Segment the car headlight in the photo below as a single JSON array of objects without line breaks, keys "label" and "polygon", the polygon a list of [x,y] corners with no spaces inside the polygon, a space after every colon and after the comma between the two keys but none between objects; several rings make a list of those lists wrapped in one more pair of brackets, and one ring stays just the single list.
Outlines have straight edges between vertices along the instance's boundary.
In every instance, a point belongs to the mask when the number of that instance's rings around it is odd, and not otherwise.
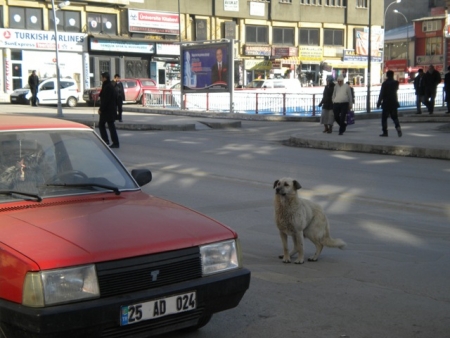
[{"label": "car headlight", "polygon": [[100,294],[96,272],[94,265],[77,267],[36,272],[28,272],[25,278],[23,292],[22,304],[26,306],[35,307],[41,307],[64,303],[66,303],[93,298],[98,298]]},{"label": "car headlight", "polygon": [[222,242],[201,246],[200,251],[202,263],[202,272],[204,276],[213,274],[237,268],[241,266],[240,248],[238,242],[234,240],[230,240]]}]

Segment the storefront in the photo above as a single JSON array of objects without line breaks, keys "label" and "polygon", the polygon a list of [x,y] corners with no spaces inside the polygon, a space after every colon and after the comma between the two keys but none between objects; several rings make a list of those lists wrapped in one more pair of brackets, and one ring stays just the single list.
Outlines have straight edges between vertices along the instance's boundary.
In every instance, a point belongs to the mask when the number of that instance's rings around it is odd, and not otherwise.
[{"label": "storefront", "polygon": [[[40,79],[56,77],[56,58],[55,33],[48,31],[40,31],[13,29],[0,29],[0,47],[2,51],[0,58],[3,66],[0,71],[1,73],[0,77],[2,90],[1,95],[4,100],[13,90],[24,87],[28,82],[28,78],[32,71],[35,70]],[[88,67],[86,53],[87,49],[86,34],[82,33],[66,33],[62,32],[58,34],[59,39],[58,50],[59,50],[58,57],[61,77],[70,77],[76,81],[81,92],[85,88],[87,83],[86,75],[89,71],[86,72],[86,67]]]},{"label": "storefront", "polygon": [[326,77],[323,76],[323,71],[320,66],[322,60],[323,48],[318,46],[300,46],[300,56],[301,66],[298,70],[299,76],[303,85],[326,85]]},{"label": "storefront", "polygon": [[149,40],[141,39],[132,39],[110,38],[95,36],[89,36],[89,48],[90,70],[90,87],[101,86],[101,73],[106,71],[112,75],[116,74],[120,74],[122,78],[149,78],[150,74],[150,62],[151,58],[155,53],[155,44]]}]

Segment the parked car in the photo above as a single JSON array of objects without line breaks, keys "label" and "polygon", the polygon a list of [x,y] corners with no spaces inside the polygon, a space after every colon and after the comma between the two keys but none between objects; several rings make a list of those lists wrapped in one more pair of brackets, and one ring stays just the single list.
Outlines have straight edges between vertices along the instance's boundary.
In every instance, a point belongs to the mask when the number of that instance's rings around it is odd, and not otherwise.
[{"label": "parked car", "polygon": [[252,81],[247,85],[246,89],[279,89],[296,91],[300,91],[302,86],[299,80],[295,79],[290,79],[277,78],[273,79],[256,79]]},{"label": "parked car", "polygon": [[204,215],[172,202],[145,194],[140,187],[151,181],[151,172],[146,169],[134,169],[129,173],[119,159],[91,128],[78,123],[59,119],[0,114],[0,337],[28,337],[144,337],[186,328],[198,328],[206,324],[214,313],[236,307],[249,287],[251,273],[242,266],[241,250],[237,233],[226,226]]},{"label": "parked car", "polygon": [[[120,79],[119,81],[123,84],[125,93],[125,98],[124,102],[142,103],[144,91],[160,96],[162,93],[159,89],[155,81],[151,79],[141,78],[137,78],[135,79]],[[94,105],[98,106],[100,103],[99,95],[102,87],[96,87],[94,88],[86,89],[83,94],[83,99],[90,105]]]},{"label": "parked car", "polygon": [[[55,77],[41,80],[38,87],[37,102],[38,105],[53,104],[58,104],[57,81]],[[61,100],[62,104],[65,104],[70,107],[75,107],[79,100],[79,90],[76,82],[72,79],[65,79],[60,79],[60,86]],[[32,95],[28,84],[23,88],[14,90],[10,95],[10,103],[26,104],[30,104]]]}]

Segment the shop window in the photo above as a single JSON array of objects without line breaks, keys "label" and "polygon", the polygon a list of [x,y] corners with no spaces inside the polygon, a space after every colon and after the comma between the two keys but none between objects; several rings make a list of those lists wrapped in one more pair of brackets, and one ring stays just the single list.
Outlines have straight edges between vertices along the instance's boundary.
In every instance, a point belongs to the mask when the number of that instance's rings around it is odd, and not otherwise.
[{"label": "shop window", "polygon": [[196,41],[203,41],[207,40],[207,20],[203,19],[196,19],[195,22],[195,35]]},{"label": "shop window", "polygon": [[[76,11],[60,10],[56,12],[57,31],[65,32],[81,32],[81,13]],[[49,26],[50,30],[54,30],[54,19],[52,11],[53,10],[49,10],[48,17],[49,15]]]},{"label": "shop window", "polygon": [[319,29],[313,28],[301,28],[299,31],[299,36],[300,42],[299,40],[300,45],[319,46],[320,42],[319,33],[320,33]]},{"label": "shop window", "polygon": [[283,45],[287,45],[291,46],[294,45],[294,29],[292,28],[284,28],[274,27],[273,30],[273,44]]},{"label": "shop window", "polygon": [[102,34],[117,35],[117,16],[114,14],[90,13],[87,13],[87,29],[88,33],[97,33]]},{"label": "shop window", "polygon": [[335,29],[324,29],[324,45],[333,46],[344,46],[344,32],[343,30]]},{"label": "shop window", "polygon": [[442,30],[442,21],[438,20],[435,20],[431,21],[424,21],[422,24],[422,31],[425,32],[430,32],[435,31]]},{"label": "shop window", "polygon": [[249,43],[256,43],[267,44],[268,42],[268,27],[266,26],[246,26],[246,42]]},{"label": "shop window", "polygon": [[22,51],[20,50],[14,49],[12,50],[11,51],[11,60],[16,61],[21,61],[23,60],[22,55]]},{"label": "shop window", "polygon": [[41,30],[43,29],[42,14],[42,10],[37,8],[15,7],[11,6],[9,9],[9,28],[20,29]]}]

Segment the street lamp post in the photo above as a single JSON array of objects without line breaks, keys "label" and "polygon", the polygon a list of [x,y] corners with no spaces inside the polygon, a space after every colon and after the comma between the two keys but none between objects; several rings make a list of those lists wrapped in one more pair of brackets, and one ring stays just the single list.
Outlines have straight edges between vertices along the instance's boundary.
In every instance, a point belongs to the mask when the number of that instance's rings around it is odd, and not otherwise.
[{"label": "street lamp post", "polygon": [[[401,3],[401,0],[396,0],[392,2],[386,7],[384,14],[383,21],[384,36],[385,35],[386,29],[386,17],[389,7],[395,4]],[[384,57],[385,59],[384,43],[384,39],[383,42],[383,57],[382,72],[384,73],[385,64]]]},{"label": "street lamp post", "polygon": [[405,15],[396,9],[393,11],[397,14],[398,14],[402,15],[405,20],[407,25],[406,26],[407,31],[406,32],[406,51],[407,69],[409,66],[409,23]]},{"label": "street lamp post", "polygon": [[66,1],[62,2],[56,6],[59,8],[55,8],[55,5],[54,0],[52,0],[52,6],[54,22],[55,42],[56,62],[56,66],[57,88],[57,96],[58,100],[57,107],[57,116],[59,117],[63,117],[63,114],[61,102],[61,96],[60,79],[59,56],[59,51],[58,40],[59,42],[57,27],[57,20],[56,11],[66,6],[70,5],[70,1]]}]

